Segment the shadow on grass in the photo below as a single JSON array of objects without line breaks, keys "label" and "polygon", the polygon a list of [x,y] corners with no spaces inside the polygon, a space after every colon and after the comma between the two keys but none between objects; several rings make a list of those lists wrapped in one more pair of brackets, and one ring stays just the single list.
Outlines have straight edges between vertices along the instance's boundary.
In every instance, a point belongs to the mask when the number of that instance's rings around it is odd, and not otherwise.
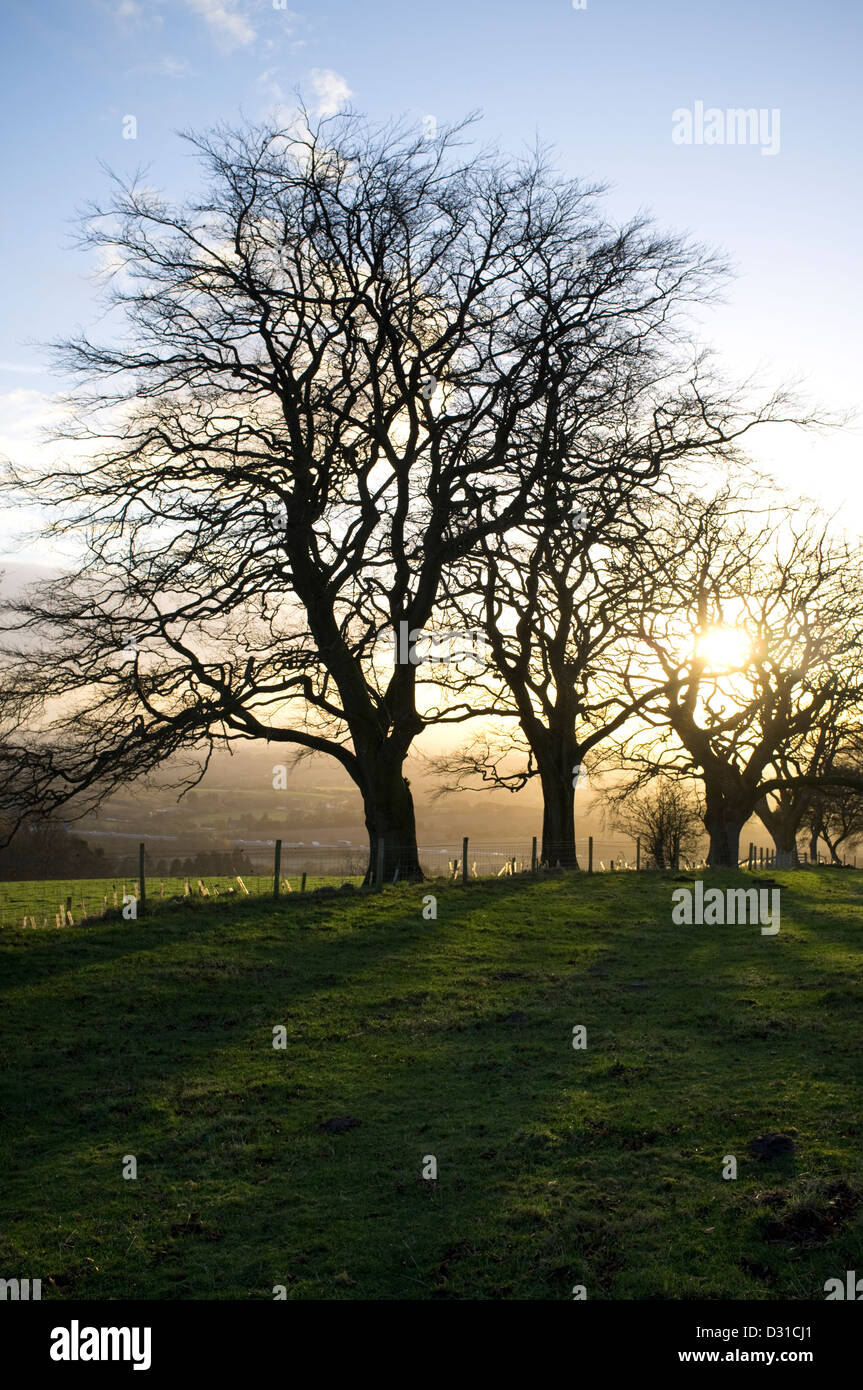
[{"label": "shadow on grass", "polygon": [[[815,1146],[818,1119],[854,1109],[851,1063],[839,1068],[811,1044],[840,1042],[840,1023],[805,1009],[802,959],[829,947],[791,914],[788,938],[761,938],[757,928],[671,928],[670,880],[572,877],[440,890],[437,922],[421,920],[422,888],[255,912],[238,903],[205,924],[171,926],[153,954],[148,925],[135,925],[141,959],[128,959],[105,931],[101,974],[86,980],[87,1002],[71,1010],[70,987],[10,999],[17,1072],[10,1099],[21,1128],[16,1155],[29,1169],[8,1193],[18,1242],[34,1224],[45,1236],[83,1210],[86,1256],[54,1256],[62,1296],[270,1297],[273,1284],[285,1284],[292,1298],[569,1297],[572,1283],[587,1283],[591,1297],[813,1296],[813,1281],[843,1246],[797,1250],[796,1276],[783,1243],[764,1244],[764,1209],[748,1205],[768,1180],[787,1200],[796,1182],[792,1160],[774,1170],[746,1158],[746,1143],[763,1129],[796,1128],[801,1170],[860,1180],[842,1167],[854,1137],[831,1134]],[[351,1115],[362,1123],[337,1137],[317,1129],[331,1115]],[[721,1159],[730,1152],[741,1158],[740,1183],[721,1181]],[[121,1154],[138,1154],[141,1182],[123,1184]],[[272,1049],[271,1029],[282,1022],[289,1032],[286,1052]],[[572,1026],[588,1027],[588,1050],[572,1049]],[[420,1177],[429,1155],[439,1163],[436,1181]],[[25,1206],[38,1191],[46,1220]],[[636,921],[608,920],[609,905]],[[769,1012],[752,1034],[752,1010]]]}]

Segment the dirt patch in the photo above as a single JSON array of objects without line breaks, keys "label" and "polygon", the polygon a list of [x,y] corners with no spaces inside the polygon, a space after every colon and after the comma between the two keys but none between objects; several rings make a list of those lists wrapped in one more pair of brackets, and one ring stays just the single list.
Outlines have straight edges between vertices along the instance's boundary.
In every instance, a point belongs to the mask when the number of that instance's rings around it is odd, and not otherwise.
[{"label": "dirt patch", "polygon": [[317,1129],[320,1131],[332,1134],[341,1134],[361,1125],[361,1121],[355,1118],[348,1116],[337,1116],[318,1124]]},{"label": "dirt patch", "polygon": [[767,1223],[763,1232],[764,1240],[771,1243],[820,1244],[834,1237],[860,1204],[860,1194],[843,1181],[838,1181],[789,1205],[778,1218]]},{"label": "dirt patch", "polygon": [[793,1155],[795,1151],[794,1139],[788,1134],[770,1132],[751,1140],[749,1144],[749,1150],[752,1155],[763,1161],[771,1161],[778,1158]]}]

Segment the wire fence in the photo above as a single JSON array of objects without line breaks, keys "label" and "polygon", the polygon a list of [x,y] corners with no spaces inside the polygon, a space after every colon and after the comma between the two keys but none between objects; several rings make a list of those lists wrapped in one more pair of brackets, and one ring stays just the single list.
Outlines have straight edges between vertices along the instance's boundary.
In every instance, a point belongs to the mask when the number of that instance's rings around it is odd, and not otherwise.
[{"label": "wire fence", "polygon": [[[248,842],[221,849],[187,846],[187,853],[142,839],[132,848],[114,852],[88,864],[89,872],[53,873],[48,859],[40,875],[0,882],[0,927],[58,928],[100,918],[133,920],[158,904],[193,900],[271,899],[335,888],[383,887],[406,876],[400,865],[413,861],[413,847],[378,844],[376,857],[370,864],[369,847],[347,844],[309,845],[277,841]],[[521,875],[538,875],[546,871],[536,839],[488,843],[463,837],[444,844],[419,846],[418,865],[425,880],[459,883]],[[642,850],[641,841],[620,837],[580,837],[575,844],[578,868],[595,873],[643,871],[659,867],[699,871],[707,862],[680,857],[672,864],[655,865]],[[778,855],[775,849],[751,844],[739,867],[752,870],[795,867],[792,854]],[[795,863],[806,864],[808,856],[800,852]]]},{"label": "wire fence", "polygon": [[[368,845],[347,844],[323,845],[264,840],[218,848],[140,837],[124,836],[123,845],[88,857],[81,869],[57,869],[57,852],[49,854],[23,878],[0,881],[0,927],[56,928],[101,918],[134,919],[160,904],[189,900],[270,899],[325,889],[383,885],[405,876],[397,871],[384,875],[378,862],[370,862]],[[535,872],[539,867],[536,839],[489,843],[464,839],[418,847],[421,874],[428,880],[469,881]],[[597,841],[595,869],[622,865],[631,855],[630,841]],[[379,845],[387,863],[407,859],[413,847]],[[579,864],[587,868],[588,840],[578,841]]]}]

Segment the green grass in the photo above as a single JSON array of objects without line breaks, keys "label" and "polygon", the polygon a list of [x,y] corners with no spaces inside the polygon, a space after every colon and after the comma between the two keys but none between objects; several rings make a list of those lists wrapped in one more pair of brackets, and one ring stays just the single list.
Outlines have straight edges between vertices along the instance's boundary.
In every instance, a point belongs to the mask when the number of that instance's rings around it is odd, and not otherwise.
[{"label": "green grass", "polygon": [[[381,894],[190,905],[134,922],[98,922],[60,932],[4,931],[1,940],[3,1090],[0,1276],[42,1278],[44,1298],[269,1299],[279,1284],[295,1299],[567,1299],[583,1283],[590,1299],[822,1299],[825,1280],[863,1266],[863,1121],[861,1111],[863,877],[826,870],[775,874],[782,889],[782,932],[765,938],[756,926],[678,927],[671,924],[672,875],[604,875],[390,888]],[[767,1162],[749,1156],[748,1142],[768,1130],[793,1134],[795,1154]],[[334,1116],[352,1116],[361,1124],[337,1135],[317,1128]],[[438,920],[422,920],[422,893],[437,892]],[[123,1155],[137,1156],[138,1181],[122,1180]],[[572,1050],[575,1024],[587,1026],[588,1050]],[[738,1159],[737,1181],[721,1179],[723,1157]],[[420,1177],[425,1155],[438,1159],[437,1181]],[[287,1027],[287,1050],[272,1048],[272,1029]],[[742,875],[713,876],[721,887]]]},{"label": "green grass", "polygon": [[[56,914],[65,912],[69,897],[74,924],[80,925],[82,918],[101,917],[105,908],[123,907],[124,895],[138,896],[138,879],[133,876],[114,875],[108,878],[56,880],[28,880],[0,882],[0,929],[23,926],[23,918],[34,919],[36,929],[56,929]],[[188,877],[193,897],[199,897],[198,878],[206,887],[211,897],[240,896],[242,892],[234,875],[193,874]],[[147,875],[147,901],[156,908],[173,896],[183,896],[186,877]],[[272,897],[274,875],[270,874],[246,874],[240,876],[251,897]],[[360,886],[362,875],[325,875],[307,874],[306,892],[321,886],[337,886],[345,881]],[[302,874],[294,873],[281,875],[290,892],[300,891]]]}]

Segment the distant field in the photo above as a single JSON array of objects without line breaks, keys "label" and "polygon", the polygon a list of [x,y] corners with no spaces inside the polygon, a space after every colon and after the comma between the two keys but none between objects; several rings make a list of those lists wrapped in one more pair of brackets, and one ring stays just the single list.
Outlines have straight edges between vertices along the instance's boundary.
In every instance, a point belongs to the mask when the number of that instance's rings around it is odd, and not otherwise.
[{"label": "distant field", "polygon": [[[11,927],[0,935],[0,1060],[3,1074],[0,1209],[0,1274],[43,1279],[43,1299],[268,1299],[283,1285],[289,1299],[569,1299],[579,1283],[591,1299],[822,1299],[825,1280],[863,1268],[863,982],[863,878],[827,869],[775,874],[782,891],[781,932],[768,938],[755,927],[672,926],[673,874],[585,875],[387,888],[380,894],[192,904],[136,922],[106,922],[42,933]],[[773,1131],[791,1136],[794,1152],[758,1159],[749,1142]],[[423,919],[423,894],[437,896],[437,920]],[[587,1050],[571,1047],[576,1025],[587,1028]],[[721,1177],[728,1155],[738,1158],[737,1180]],[[137,1181],[121,1177],[128,1155],[137,1158]],[[278,1025],[286,1028],[286,1049],[271,1045]],[[421,1176],[433,1155],[438,1178]],[[712,875],[722,887],[744,876]]]}]

